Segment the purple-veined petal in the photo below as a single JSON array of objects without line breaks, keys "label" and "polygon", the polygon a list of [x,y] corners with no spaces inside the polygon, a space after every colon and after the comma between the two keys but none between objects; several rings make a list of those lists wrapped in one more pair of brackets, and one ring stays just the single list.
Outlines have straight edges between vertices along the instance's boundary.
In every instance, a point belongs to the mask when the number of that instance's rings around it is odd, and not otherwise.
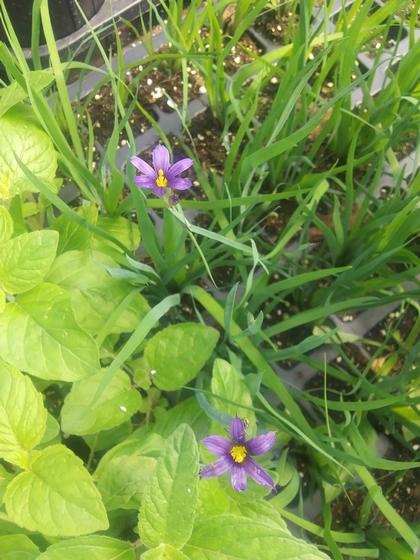
[{"label": "purple-veined petal", "polygon": [[175,190],[186,190],[192,186],[192,183],[190,179],[189,179],[177,177],[169,180],[169,187]]},{"label": "purple-veined petal", "polygon": [[267,432],[251,439],[247,441],[246,445],[248,452],[252,455],[261,455],[267,453],[273,446],[275,442],[276,436],[275,432]]},{"label": "purple-veined petal", "polygon": [[234,417],[231,423],[230,430],[232,441],[235,443],[245,443],[246,429],[245,422],[238,417]]},{"label": "purple-veined petal", "polygon": [[152,153],[153,161],[153,165],[157,174],[161,169],[165,176],[170,166],[170,155],[168,149],[164,145],[158,144],[154,149]]},{"label": "purple-veined petal", "polygon": [[232,467],[233,461],[229,456],[224,456],[212,463],[203,467],[200,472],[200,476],[203,478],[209,478],[216,477],[221,475]]},{"label": "purple-veined petal", "polygon": [[250,457],[249,456],[243,461],[242,465],[247,474],[258,484],[264,486],[274,489],[274,484],[273,480],[267,471],[263,468]]},{"label": "purple-veined petal", "polygon": [[231,442],[222,436],[214,435],[215,436],[210,436],[202,440],[202,442],[210,452],[216,455],[221,456],[228,454],[232,446]]},{"label": "purple-veined petal", "polygon": [[159,197],[163,197],[166,194],[167,190],[166,188],[156,187],[158,186],[154,185],[153,188],[154,193]]},{"label": "purple-veined petal", "polygon": [[146,176],[152,179],[156,179],[156,173],[154,169],[146,162],[140,158],[136,156],[134,156],[130,158],[131,163],[142,173]]},{"label": "purple-veined petal", "polygon": [[173,179],[188,169],[193,165],[193,161],[189,158],[184,158],[175,163],[168,169],[167,175],[169,182],[172,178]]},{"label": "purple-veined petal", "polygon": [[138,187],[146,189],[154,189],[156,185],[155,186],[155,181],[149,177],[142,175],[144,176],[137,176],[134,178],[134,182]]},{"label": "purple-veined petal", "polygon": [[245,469],[242,464],[233,463],[231,470],[231,484],[234,490],[238,492],[244,491],[247,487],[247,474]]}]

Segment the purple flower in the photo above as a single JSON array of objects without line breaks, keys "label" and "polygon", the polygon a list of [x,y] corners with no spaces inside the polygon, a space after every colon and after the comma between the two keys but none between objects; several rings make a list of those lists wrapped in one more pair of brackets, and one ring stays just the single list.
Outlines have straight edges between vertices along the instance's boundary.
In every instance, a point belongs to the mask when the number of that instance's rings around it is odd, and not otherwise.
[{"label": "purple flower", "polygon": [[144,189],[152,189],[156,195],[160,197],[164,196],[168,189],[183,190],[190,188],[192,183],[189,179],[180,177],[181,174],[192,166],[193,162],[191,159],[187,158],[182,159],[171,165],[169,152],[165,146],[159,144],[154,149],[152,153],[153,161],[153,167],[139,157],[133,156],[130,160],[133,165],[141,172],[141,175],[135,177],[134,181],[137,186]]},{"label": "purple flower", "polygon": [[274,489],[274,483],[271,477],[266,470],[261,467],[251,456],[266,454],[274,445],[276,436],[274,432],[269,432],[253,438],[247,441],[245,436],[246,428],[245,422],[236,416],[232,420],[230,428],[230,440],[218,435],[209,436],[202,441],[209,451],[220,458],[211,464],[202,468],[200,475],[204,478],[209,478],[218,476],[229,470],[231,471],[231,483],[234,490],[241,492],[245,490],[247,486],[247,476],[250,476],[256,483]]}]

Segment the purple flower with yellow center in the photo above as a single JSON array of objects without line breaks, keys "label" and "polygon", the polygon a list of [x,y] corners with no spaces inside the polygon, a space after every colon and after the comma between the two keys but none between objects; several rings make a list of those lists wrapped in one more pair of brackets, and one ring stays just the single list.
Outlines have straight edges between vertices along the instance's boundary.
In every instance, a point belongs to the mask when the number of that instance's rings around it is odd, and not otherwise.
[{"label": "purple flower with yellow center", "polygon": [[229,470],[231,471],[231,484],[234,490],[240,492],[244,491],[247,486],[247,476],[249,476],[258,484],[274,489],[274,483],[269,473],[258,464],[252,457],[267,453],[274,445],[276,436],[274,432],[269,432],[250,439],[246,441],[246,425],[245,421],[235,416],[232,420],[230,428],[230,439],[221,436],[215,435],[205,438],[202,442],[211,453],[220,457],[213,463],[202,468],[200,475],[203,478],[209,478],[219,476]]},{"label": "purple flower with yellow center", "polygon": [[137,186],[144,189],[151,189],[157,196],[162,197],[171,189],[181,191],[190,188],[192,184],[190,179],[179,176],[191,167],[193,163],[192,159],[186,158],[182,159],[172,164],[170,162],[170,156],[169,152],[165,146],[159,144],[154,149],[152,153],[153,163],[153,168],[145,161],[138,157],[134,156],[130,159],[131,163],[141,172],[141,175],[135,177],[134,181]]}]

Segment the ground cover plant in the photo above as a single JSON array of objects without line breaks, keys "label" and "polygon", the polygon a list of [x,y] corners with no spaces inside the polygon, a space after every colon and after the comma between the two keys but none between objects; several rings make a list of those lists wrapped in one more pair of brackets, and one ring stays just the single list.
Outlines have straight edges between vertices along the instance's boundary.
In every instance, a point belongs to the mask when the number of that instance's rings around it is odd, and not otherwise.
[{"label": "ground cover plant", "polygon": [[419,248],[420,198],[419,151],[420,89],[419,0],[289,1],[246,0],[209,2],[170,0],[151,2],[131,19],[117,18],[98,29],[85,16],[80,3],[74,2],[85,22],[83,41],[70,51],[59,48],[46,0],[32,2],[31,49],[24,49],[4,0],[0,2],[0,483],[0,558],[7,560],[115,560],[352,559],[411,560],[418,553],[420,524]]}]

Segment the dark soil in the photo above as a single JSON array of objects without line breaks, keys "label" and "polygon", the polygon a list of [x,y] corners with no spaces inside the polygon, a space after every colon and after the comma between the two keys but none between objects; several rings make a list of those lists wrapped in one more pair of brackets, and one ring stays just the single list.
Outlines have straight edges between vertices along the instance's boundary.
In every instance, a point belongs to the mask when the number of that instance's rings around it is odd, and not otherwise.
[{"label": "dark soil", "polygon": [[291,12],[283,13],[278,10],[272,10],[261,14],[254,24],[255,29],[259,32],[266,38],[274,44],[281,45],[291,42],[291,39],[296,31],[299,23],[299,16]]},{"label": "dark soil", "polygon": [[[114,97],[112,89],[109,85],[105,85],[96,93],[92,101],[87,107],[87,111],[91,117],[93,126],[95,130],[95,136],[98,142],[105,145],[111,136],[114,125]],[[138,110],[135,109],[128,120],[132,130],[135,137],[143,133],[152,126],[147,118]],[[125,128],[120,133],[120,142],[122,146],[129,140]],[[149,106],[148,111],[156,120],[157,117],[153,110]]]},{"label": "dark soil", "polygon": [[[263,54],[264,50],[250,34],[245,33],[234,47],[233,46],[230,53],[223,62],[224,69],[227,74],[232,75],[243,66],[255,60],[256,56]],[[204,43],[204,49],[207,53],[210,49],[210,45],[206,41],[209,36],[209,32],[207,28],[203,28],[200,33]],[[225,38],[224,43],[228,43],[228,38]],[[217,57],[215,57],[214,63],[217,64]]]},{"label": "dark soil", "polygon": [[[398,513],[409,523],[417,523],[420,518],[420,470],[413,470],[394,472],[377,471],[373,473],[385,496]],[[351,502],[343,495],[333,502],[332,506],[333,522],[333,530],[350,530],[359,524],[360,510],[367,491],[364,489],[348,491]],[[385,528],[393,527],[374,504],[371,509],[368,524],[370,526]],[[396,444],[394,448],[385,458],[402,461],[412,461],[414,456],[405,448]],[[414,442],[413,446],[419,444]]]},{"label": "dark soil", "polygon": [[[138,101],[146,108],[155,105],[164,112],[168,113],[173,112],[175,107],[182,108],[183,100],[183,82],[181,68],[173,61],[162,61],[159,66],[154,66],[150,69],[139,65],[126,72],[126,82],[131,85],[131,89],[136,92]],[[189,65],[187,68],[189,78],[188,83],[188,102],[194,99],[206,92],[202,79],[198,72],[193,66]],[[164,46],[157,51],[158,54],[170,53],[168,47]]]},{"label": "dark soil", "polygon": [[370,58],[374,59],[377,55],[378,51],[383,52],[384,50],[388,50],[392,51],[396,46],[398,41],[404,39],[407,35],[407,31],[398,24],[390,25],[390,26],[386,33],[383,33],[377,36],[369,42],[366,46],[366,55]]},{"label": "dark soil", "polygon": [[290,219],[297,207],[297,202],[293,199],[287,199],[280,202],[276,207],[276,209],[268,213],[262,222],[262,231],[261,235],[262,239],[271,245],[275,245],[277,242],[281,233],[288,224]]},{"label": "dark soil", "polygon": [[227,154],[226,150],[221,140],[222,132],[222,128],[219,123],[212,115],[209,108],[206,111],[196,116],[192,121],[189,130],[193,140],[192,143],[189,137],[185,137],[185,143],[194,146],[197,152],[199,161],[204,170],[214,170],[222,173],[224,168],[224,164]]}]

